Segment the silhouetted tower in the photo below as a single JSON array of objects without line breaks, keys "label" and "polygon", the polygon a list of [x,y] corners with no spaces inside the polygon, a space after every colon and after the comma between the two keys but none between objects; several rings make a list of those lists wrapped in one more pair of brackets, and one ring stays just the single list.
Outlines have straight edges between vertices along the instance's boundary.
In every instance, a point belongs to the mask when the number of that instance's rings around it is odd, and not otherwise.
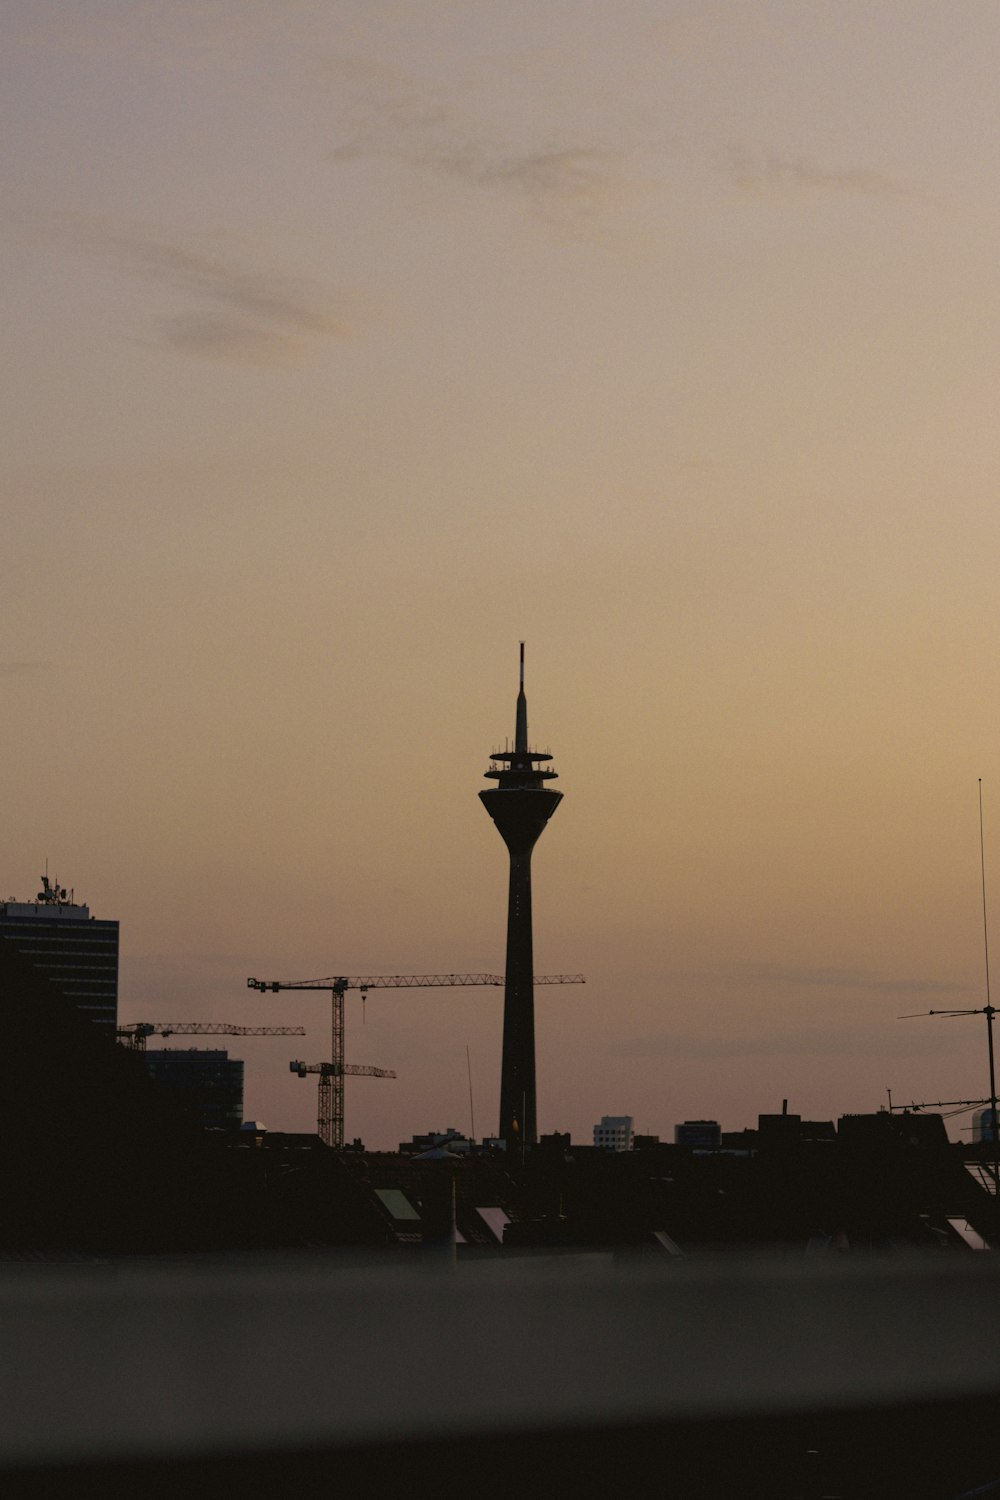
[{"label": "silhouetted tower", "polygon": [[536,1093],[530,860],[533,848],[563,795],[543,784],[557,776],[554,770],[541,768],[552,756],[529,749],[524,681],[524,642],[520,645],[520,686],[517,700],[514,748],[491,752],[491,765],[485,774],[499,784],[478,794],[508,847],[510,868],[499,1133],[510,1149],[521,1143],[534,1144],[536,1140]]}]

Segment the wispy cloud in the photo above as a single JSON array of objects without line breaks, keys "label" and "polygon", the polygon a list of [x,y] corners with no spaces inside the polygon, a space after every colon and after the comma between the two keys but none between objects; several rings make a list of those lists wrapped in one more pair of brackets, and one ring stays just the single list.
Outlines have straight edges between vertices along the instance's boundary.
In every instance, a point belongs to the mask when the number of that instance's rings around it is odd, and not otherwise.
[{"label": "wispy cloud", "polygon": [[807,986],[896,994],[954,994],[969,990],[969,986],[963,982],[913,977],[886,977],[877,973],[858,968],[830,966],[790,966],[768,963],[755,963],[733,970],[729,977],[762,985],[773,984]]},{"label": "wispy cloud", "polygon": [[533,151],[519,155],[501,155],[468,147],[462,152],[442,153],[432,163],[437,171],[480,187],[497,189],[517,194],[540,216],[563,223],[589,221],[598,217],[613,206],[623,192],[623,162],[619,153],[592,147],[576,146]]},{"label": "wispy cloud", "polygon": [[160,319],[160,329],[166,341],[183,352],[236,364],[281,365],[298,362],[303,352],[302,341],[285,330],[236,316],[208,311],[202,311]]},{"label": "wispy cloud", "polygon": [[742,1036],[729,1033],[723,1036],[662,1032],[624,1038],[610,1045],[611,1055],[657,1059],[671,1058],[681,1061],[704,1061],[713,1059],[786,1056],[803,1057],[831,1056],[886,1057],[939,1056],[950,1052],[963,1043],[960,1035],[879,1027],[854,1027],[776,1031],[764,1029]]},{"label": "wispy cloud", "polygon": [[759,192],[774,191],[789,193],[818,192],[870,197],[895,198],[912,196],[913,190],[905,183],[886,174],[867,168],[859,167],[836,169],[821,167],[806,157],[785,157],[769,154],[757,156],[741,147],[733,147],[729,154],[729,168],[736,185],[743,190]]},{"label": "wispy cloud", "polygon": [[788,965],[772,962],[749,962],[731,964],[714,968],[699,967],[671,970],[667,978],[704,981],[708,977],[717,984],[741,987],[758,991],[779,986],[905,996],[963,995],[972,988],[966,981],[915,976],[890,976],[860,967],[824,965]]},{"label": "wispy cloud", "polygon": [[105,241],[124,267],[203,305],[160,318],[160,325],[169,343],[183,351],[237,363],[287,363],[301,355],[309,338],[346,338],[354,331],[344,309],[334,309],[330,295],[313,284],[270,269],[251,269],[233,259],[172,242],[110,234]]},{"label": "wispy cloud", "polygon": [[123,231],[107,225],[65,216],[42,232],[61,245],[111,260],[124,272],[154,284],[174,306],[160,306],[150,315],[162,341],[183,352],[239,364],[287,364],[301,358],[316,340],[350,338],[358,329],[362,320],[356,300],[270,266],[252,265],[227,245],[222,249],[184,243],[149,232]]},{"label": "wispy cloud", "polygon": [[545,142],[516,143],[499,139],[496,131],[483,127],[447,93],[423,87],[410,78],[363,59],[344,58],[330,65],[340,86],[357,91],[354,103],[345,109],[345,139],[331,151],[331,160],[341,163],[380,157],[414,170],[518,198],[532,215],[565,230],[585,233],[625,199],[632,186],[626,172],[624,154],[593,141],[567,139],[554,131]]}]

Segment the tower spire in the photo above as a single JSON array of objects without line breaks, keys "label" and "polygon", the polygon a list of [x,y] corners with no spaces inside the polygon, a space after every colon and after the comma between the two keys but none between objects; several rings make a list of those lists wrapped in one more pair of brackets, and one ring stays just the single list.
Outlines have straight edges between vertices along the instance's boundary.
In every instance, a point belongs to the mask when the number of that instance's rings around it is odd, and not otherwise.
[{"label": "tower spire", "polygon": [[520,641],[520,679],[516,710],[515,751],[522,753],[526,753],[528,749],[527,715],[526,700],[524,686],[524,642]]}]

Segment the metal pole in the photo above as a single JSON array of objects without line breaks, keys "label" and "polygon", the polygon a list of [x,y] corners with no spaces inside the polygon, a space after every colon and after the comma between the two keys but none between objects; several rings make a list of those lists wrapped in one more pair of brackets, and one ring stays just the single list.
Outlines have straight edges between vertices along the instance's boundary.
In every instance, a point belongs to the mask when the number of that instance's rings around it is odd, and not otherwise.
[{"label": "metal pole", "polygon": [[989,968],[983,821],[982,778],[979,778],[979,809],[981,860],[981,875],[986,993],[985,1013],[987,1022],[991,1110],[991,1135],[995,1192],[1000,1201],[1000,1143],[998,1139],[997,1101],[993,1039],[993,1023],[994,1009],[991,1003]]},{"label": "metal pole", "polygon": [[471,1070],[471,1058],[468,1043],[466,1047],[470,1110],[471,1145],[474,1152],[476,1141],[474,1119],[473,1092]]},{"label": "metal pole", "polygon": [[991,1139],[993,1150],[993,1169],[998,1199],[1000,1199],[1000,1143],[998,1135],[997,1101],[993,1036],[993,1019],[996,1009],[988,1004],[985,1008],[987,1022],[990,1086],[991,1118]]}]

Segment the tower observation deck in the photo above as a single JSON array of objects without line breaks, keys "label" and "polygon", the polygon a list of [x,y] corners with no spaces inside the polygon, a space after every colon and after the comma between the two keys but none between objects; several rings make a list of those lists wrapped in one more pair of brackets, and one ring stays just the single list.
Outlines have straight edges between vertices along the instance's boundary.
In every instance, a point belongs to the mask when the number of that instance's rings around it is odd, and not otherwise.
[{"label": "tower observation deck", "polygon": [[520,1144],[534,1144],[537,1138],[532,921],[530,863],[532,850],[563,795],[544,784],[557,776],[548,766],[552,755],[529,748],[524,677],[524,642],[520,646],[520,678],[513,749],[491,751],[491,765],[485,774],[498,785],[480,792],[480,798],[501,834],[509,852],[510,866],[499,1134],[511,1149]]}]

